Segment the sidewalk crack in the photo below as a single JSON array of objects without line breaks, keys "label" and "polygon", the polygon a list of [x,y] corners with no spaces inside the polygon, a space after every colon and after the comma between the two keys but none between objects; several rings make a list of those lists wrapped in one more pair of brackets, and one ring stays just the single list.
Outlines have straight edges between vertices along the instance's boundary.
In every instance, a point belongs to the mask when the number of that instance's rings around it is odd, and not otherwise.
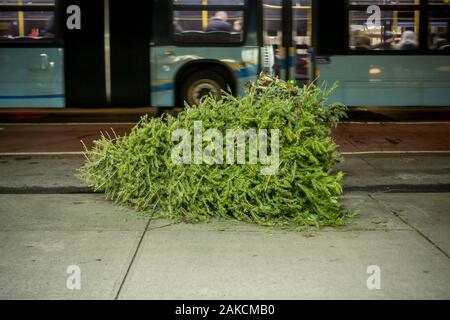
[{"label": "sidewalk crack", "polygon": [[131,269],[141,245],[149,226],[152,219],[150,217],[147,222],[143,232],[140,238],[132,257],[127,269],[118,289],[116,294],[114,298],[114,300],[118,300],[119,297],[125,282],[126,282],[129,273]]},{"label": "sidewalk crack", "polygon": [[401,221],[406,225],[412,229],[423,238],[427,241],[445,256],[449,259],[450,259],[450,255],[440,247],[432,240],[416,227],[410,223],[395,211],[389,209],[381,203],[378,199],[374,198],[370,193],[368,196],[375,201],[381,206],[390,212],[397,218]]}]

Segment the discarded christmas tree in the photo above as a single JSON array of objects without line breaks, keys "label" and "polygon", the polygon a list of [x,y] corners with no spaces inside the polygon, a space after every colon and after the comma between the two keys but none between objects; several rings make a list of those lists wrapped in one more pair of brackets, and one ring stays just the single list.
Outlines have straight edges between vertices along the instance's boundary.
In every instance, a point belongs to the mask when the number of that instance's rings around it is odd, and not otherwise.
[{"label": "discarded christmas tree", "polygon": [[[326,102],[330,91],[324,92],[314,84],[300,88],[267,75],[262,74],[256,82],[247,86],[245,97],[235,97],[226,93],[220,101],[205,96],[199,106],[187,107],[176,116],[166,115],[160,118],[143,117],[127,136],[118,137],[113,134],[108,134],[95,142],[93,148],[85,151],[86,163],[80,170],[80,175],[94,190],[104,192],[109,198],[155,217],[166,218],[176,221],[192,222],[207,221],[214,217],[232,218],[261,225],[338,226],[344,224],[346,213],[340,206],[342,172],[334,172],[333,167],[342,159],[331,137],[331,130],[345,114],[345,107],[339,104],[328,106]],[[262,147],[266,147],[266,161],[270,155],[273,161],[269,163],[257,158],[252,161],[250,153],[251,145],[247,146],[244,162],[230,161],[228,151],[233,150],[239,158],[239,144],[222,152],[211,147],[213,140],[222,137],[222,146],[228,142],[227,135],[233,129],[248,133],[256,133],[256,157],[265,156]],[[177,132],[194,133],[181,143],[179,137],[173,135]],[[200,139],[200,148],[196,150],[195,139]],[[195,130],[201,130],[201,137],[195,136]],[[264,131],[275,134],[261,135]]]}]

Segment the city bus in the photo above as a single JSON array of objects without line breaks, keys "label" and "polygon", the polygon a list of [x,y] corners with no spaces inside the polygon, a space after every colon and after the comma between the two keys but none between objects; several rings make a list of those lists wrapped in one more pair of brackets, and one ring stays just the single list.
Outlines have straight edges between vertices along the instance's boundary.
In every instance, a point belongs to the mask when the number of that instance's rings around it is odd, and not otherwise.
[{"label": "city bus", "polygon": [[445,0],[160,0],[127,2],[106,0],[0,0],[0,108],[47,108],[170,107],[196,104],[207,93],[219,98],[223,89],[242,96],[246,82],[253,81],[262,70],[301,86],[312,82],[325,87],[338,86],[330,99],[351,106],[450,106],[450,1]]}]

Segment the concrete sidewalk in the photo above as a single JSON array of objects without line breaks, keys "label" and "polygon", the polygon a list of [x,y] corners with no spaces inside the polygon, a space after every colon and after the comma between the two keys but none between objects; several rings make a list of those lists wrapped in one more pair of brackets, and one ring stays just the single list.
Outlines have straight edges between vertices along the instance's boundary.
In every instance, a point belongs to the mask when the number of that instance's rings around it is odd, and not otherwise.
[{"label": "concrete sidewalk", "polygon": [[[208,224],[172,224],[168,221],[148,219],[106,200],[102,194],[89,193],[85,185],[72,176],[83,160],[77,156],[0,157],[0,299],[36,298],[63,299],[301,299],[317,298],[362,299],[450,298],[450,155],[348,156],[341,168],[348,172],[345,182],[347,191],[343,201],[347,208],[358,214],[346,227],[298,232],[260,227],[232,221],[214,221]],[[72,265],[79,265],[81,272],[81,290],[70,290],[66,288],[67,268]],[[368,278],[367,267],[377,265],[381,271],[381,290],[368,290],[366,283]]]}]

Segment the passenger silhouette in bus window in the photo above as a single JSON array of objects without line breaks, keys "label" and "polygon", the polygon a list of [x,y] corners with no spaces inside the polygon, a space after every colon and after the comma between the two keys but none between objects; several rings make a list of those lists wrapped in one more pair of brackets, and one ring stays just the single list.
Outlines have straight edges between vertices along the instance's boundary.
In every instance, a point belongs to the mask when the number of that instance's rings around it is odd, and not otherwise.
[{"label": "passenger silhouette in bus window", "polygon": [[400,42],[394,47],[398,50],[416,50],[418,47],[417,38],[415,32],[408,30],[404,32],[403,33]]},{"label": "passenger silhouette in bus window", "polygon": [[231,24],[227,22],[228,18],[228,14],[224,11],[218,11],[209,21],[209,22],[205,31],[208,32],[219,31],[230,32],[234,31]]}]

